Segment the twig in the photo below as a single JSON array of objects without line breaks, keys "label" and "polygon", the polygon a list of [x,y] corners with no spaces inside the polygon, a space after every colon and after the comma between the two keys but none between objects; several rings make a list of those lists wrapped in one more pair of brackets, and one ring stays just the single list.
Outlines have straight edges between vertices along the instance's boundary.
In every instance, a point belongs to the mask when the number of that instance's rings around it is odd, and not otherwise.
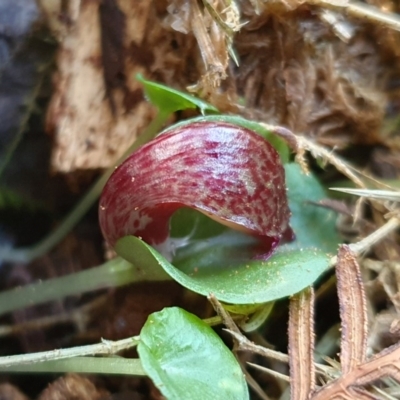
[{"label": "twig", "polygon": [[261,366],[250,362],[248,362],[246,363],[254,368],[269,374],[270,375],[274,377],[282,380],[286,382],[290,382],[291,380],[292,379],[288,376],[273,370]]},{"label": "twig", "polygon": [[356,195],[362,197],[380,200],[383,200],[396,202],[400,202],[400,192],[396,191],[388,190],[364,189],[359,189],[337,188],[328,188],[331,190],[337,191],[350,194]]},{"label": "twig", "polygon": [[306,170],[304,158],[304,150],[310,151],[314,158],[320,158],[336,167],[337,170],[341,172],[351,180],[358,186],[365,189],[365,185],[352,171],[353,168],[348,165],[348,163],[343,160],[329,149],[319,145],[306,137],[294,134],[291,130],[283,127],[267,124],[260,122],[261,125],[266,129],[279,136],[286,141],[291,149],[297,154],[296,158],[297,162],[301,165],[303,170]]},{"label": "twig", "polygon": [[350,2],[349,1],[327,0],[308,0],[307,2],[310,4],[338,11],[342,11],[352,17],[360,18],[369,21],[373,22],[394,30],[400,31],[400,16],[396,14],[382,11],[378,8],[367,4],[354,1]]},{"label": "twig", "polygon": [[[224,325],[228,327],[228,330],[236,333],[237,334],[241,335],[241,333],[239,329],[228,312],[226,311],[218,300],[213,293],[209,293],[208,299],[216,312],[221,319]],[[235,351],[239,345],[240,344],[235,341],[235,337],[234,335],[234,340],[235,342],[233,351],[234,350]]]},{"label": "twig", "polygon": [[399,228],[400,224],[400,221],[398,217],[393,217],[382,226],[360,241],[356,243],[349,244],[351,250],[358,255],[359,255],[370,249],[371,247],[383,239],[389,234]]},{"label": "twig", "polygon": [[[400,221],[398,217],[393,217],[382,226],[360,241],[356,243],[349,244],[350,249],[357,255],[360,255],[371,248],[374,245],[384,238],[389,234],[400,227]],[[330,261],[330,267],[334,267],[337,262],[337,256],[333,256]]]},{"label": "twig", "polygon": [[82,330],[82,325],[85,324],[88,318],[87,314],[91,311],[105,304],[108,298],[106,294],[95,299],[91,302],[71,311],[60,314],[43,317],[13,325],[0,325],[0,337],[3,337],[16,334],[20,332],[26,332],[32,330],[46,329],[47,328],[58,324],[69,323],[75,323],[78,327],[78,329]]},{"label": "twig", "polygon": [[80,356],[107,355],[112,355],[133,347],[137,345],[139,341],[139,337],[132,337],[116,341],[102,340],[102,342],[97,344],[82,346],[65,349],[60,349],[48,351],[26,354],[0,357],[0,367],[5,368],[20,365],[30,364],[47,361],[63,359]]},{"label": "twig", "polygon": [[[320,400],[340,398],[352,398],[350,397],[346,397],[351,389],[360,386],[364,386],[383,378],[390,376],[398,381],[400,378],[400,347],[398,343],[388,348],[384,349],[369,360],[355,368],[346,374],[342,375],[322,388],[313,395],[312,400]],[[362,397],[358,396],[357,399]]]},{"label": "twig", "polygon": [[357,177],[347,165],[348,164],[330,150],[313,142],[313,141],[303,136],[296,136],[298,140],[298,144],[299,148],[303,148],[309,151],[316,158],[320,157],[331,164],[336,167],[337,170],[341,172],[358,186],[365,189],[365,185],[362,180]]},{"label": "twig", "polygon": [[[226,326],[233,332],[240,336],[241,333],[230,314],[226,311],[222,305],[218,300],[213,293],[209,293],[208,299],[219,316],[224,324]],[[241,365],[244,374],[247,382],[260,397],[261,398],[267,400],[268,396],[264,393],[259,385],[245,368]],[[232,350],[236,358],[240,361],[236,353],[239,348],[239,343],[233,335],[234,346]]]},{"label": "twig", "polygon": [[[289,363],[289,355],[270,349],[264,347],[253,343],[243,335],[239,331],[239,333],[226,329],[226,331],[230,334],[237,340],[239,345],[238,350],[243,351],[249,351],[260,355],[269,358],[285,363]],[[314,363],[316,369],[318,373],[322,374],[331,378],[336,378],[339,374],[335,368],[318,363]]]}]

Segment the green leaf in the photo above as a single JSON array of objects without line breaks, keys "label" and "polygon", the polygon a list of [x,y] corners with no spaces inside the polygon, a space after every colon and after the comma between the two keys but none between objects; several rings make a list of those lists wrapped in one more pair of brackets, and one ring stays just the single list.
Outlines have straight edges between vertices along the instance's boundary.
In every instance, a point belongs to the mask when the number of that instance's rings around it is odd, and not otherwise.
[{"label": "green leaf", "polygon": [[182,207],[174,213],[170,221],[170,236],[174,238],[186,236],[190,236],[191,239],[198,239],[212,237],[227,231],[227,227],[219,223],[200,212],[196,210],[185,207]]},{"label": "green leaf", "polygon": [[[250,253],[250,239],[244,234],[242,239],[234,233],[228,232],[212,240],[207,240],[188,257],[180,257],[179,251],[173,265],[153,248],[134,236],[126,236],[118,241],[115,248],[118,254],[137,266],[149,269],[163,268],[171,277],[185,287],[195,292],[207,296],[211,291],[220,300],[228,303],[237,304],[263,303],[291,295],[300,291],[311,284],[329,267],[329,256],[317,249],[300,249],[277,251],[268,261],[248,260]],[[185,247],[184,252],[191,253]],[[234,242],[229,235],[234,235]],[[191,246],[199,246],[196,242]]]},{"label": "green leaf", "polygon": [[4,187],[0,187],[0,211],[9,210],[18,210],[22,208],[26,210],[33,211],[43,208],[42,205],[35,201],[27,198],[19,194],[15,191],[11,189]]},{"label": "green leaf", "polygon": [[182,126],[196,122],[222,122],[229,123],[243,127],[253,131],[257,133],[271,143],[278,152],[280,154],[282,162],[285,163],[289,162],[290,155],[290,151],[288,146],[286,142],[281,138],[268,130],[257,122],[248,120],[239,116],[225,115],[209,115],[207,116],[202,116],[187,120],[182,121],[166,129],[166,131]]},{"label": "green leaf", "polygon": [[298,248],[315,247],[327,252],[335,252],[340,241],[336,228],[336,213],[311,203],[315,203],[327,198],[327,196],[323,188],[316,178],[311,174],[305,176],[298,164],[292,163],[285,165],[286,181],[288,192],[289,206],[292,213],[290,224],[296,235],[296,240],[292,243],[285,246],[291,248]]},{"label": "green leaf", "polygon": [[244,400],[249,399],[248,389],[242,372],[237,360],[215,332],[199,318],[179,308],[167,308],[159,312],[151,314],[141,331],[138,351],[143,368],[166,398],[172,400],[182,399],[199,400],[209,399],[222,400]]},{"label": "green leaf", "polygon": [[138,74],[136,78],[144,87],[145,93],[149,101],[154,105],[159,108],[160,112],[168,114],[181,110],[199,108],[200,112],[203,114],[210,112],[218,113],[218,109],[206,102],[193,96],[171,88],[167,86],[144,79],[142,75]]}]

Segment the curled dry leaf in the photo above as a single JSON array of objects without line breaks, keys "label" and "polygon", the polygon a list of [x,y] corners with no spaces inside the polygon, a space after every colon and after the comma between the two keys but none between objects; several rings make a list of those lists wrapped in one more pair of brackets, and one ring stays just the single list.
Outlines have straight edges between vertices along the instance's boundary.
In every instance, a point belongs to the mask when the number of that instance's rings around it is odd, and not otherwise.
[{"label": "curled dry leaf", "polygon": [[291,398],[298,400],[307,400],[310,394],[315,388],[315,371],[313,358],[314,346],[314,331],[313,327],[314,321],[314,292],[311,286],[300,293],[293,296],[290,301],[289,328],[289,356],[290,372]]},{"label": "curled dry leaf", "polygon": [[106,390],[96,388],[95,384],[86,378],[75,374],[68,374],[57,379],[39,395],[38,400],[45,400],[62,399],[60,398],[69,399],[78,398],[82,400],[98,400],[110,395]]},{"label": "curled dry leaf", "polygon": [[[368,380],[368,373],[364,376],[368,330],[368,326],[365,294],[360,270],[355,256],[348,245],[342,245],[339,249],[336,271],[339,302],[340,307],[341,327],[342,334],[341,339],[341,358],[342,376],[338,379],[325,386],[314,394],[313,400],[325,399],[346,398],[352,399],[361,398],[371,398],[369,393],[364,390],[355,386],[362,386],[370,382],[375,379]],[[377,370],[373,374],[381,376]],[[356,383],[362,381],[361,385]]]},{"label": "curled dry leaf", "polygon": [[356,257],[347,245],[343,245],[339,247],[338,260],[336,267],[337,285],[340,309],[341,327],[341,359],[342,373],[345,374],[360,364],[365,360],[368,332],[368,324],[365,293],[360,270]]}]

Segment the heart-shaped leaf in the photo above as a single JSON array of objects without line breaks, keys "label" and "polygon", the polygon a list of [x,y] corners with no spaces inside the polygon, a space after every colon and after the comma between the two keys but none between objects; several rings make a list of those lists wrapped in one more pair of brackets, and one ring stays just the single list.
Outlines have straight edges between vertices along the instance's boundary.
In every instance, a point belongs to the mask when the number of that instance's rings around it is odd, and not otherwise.
[{"label": "heart-shaped leaf", "polygon": [[254,242],[248,237],[234,233],[234,239],[230,231],[211,240],[207,239],[208,246],[204,244],[189,257],[182,257],[178,253],[173,265],[154,249],[141,240],[133,236],[126,236],[118,241],[115,248],[118,254],[135,265],[140,265],[146,268],[163,268],[171,277],[182,285],[193,291],[206,296],[212,291],[219,300],[235,304],[263,303],[291,295],[300,291],[311,284],[327,269],[329,262],[329,257],[323,252],[317,249],[301,249],[278,251],[267,261],[260,261],[256,260],[244,261],[250,254]]},{"label": "heart-shaped leaf", "polygon": [[286,182],[288,193],[289,207],[292,213],[290,224],[296,236],[296,240],[285,246],[289,248],[300,248],[315,247],[326,252],[336,252],[340,239],[336,229],[336,213],[325,208],[320,207],[315,204],[321,200],[327,198],[324,189],[315,177],[311,174],[307,175],[302,172],[298,164],[292,163],[285,165]]},{"label": "heart-shaped leaf", "polygon": [[236,359],[217,334],[206,324],[196,316],[178,308],[167,308],[159,312],[151,314],[141,331],[138,352],[144,369],[164,396],[168,399],[189,399],[193,400],[216,399],[247,400],[249,397],[247,385],[240,367]]}]

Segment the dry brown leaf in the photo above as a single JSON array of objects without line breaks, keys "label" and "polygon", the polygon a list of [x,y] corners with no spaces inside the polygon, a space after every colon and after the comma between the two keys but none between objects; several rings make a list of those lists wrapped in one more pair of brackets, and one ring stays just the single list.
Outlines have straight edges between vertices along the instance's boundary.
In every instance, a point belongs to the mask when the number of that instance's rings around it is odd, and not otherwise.
[{"label": "dry brown leaf", "polygon": [[315,388],[315,371],[313,358],[314,346],[314,331],[313,327],[314,321],[313,317],[314,313],[314,292],[312,287],[310,287],[291,297],[290,302],[289,327],[289,355],[290,375],[291,399],[296,400],[304,400],[308,399],[310,394]]},{"label": "dry brown leaf", "polygon": [[95,385],[87,378],[74,374],[69,374],[55,380],[54,382],[39,395],[38,400],[72,400],[76,399],[85,400],[99,400],[110,394],[106,391],[101,389],[97,389]]},{"label": "dry brown leaf", "polygon": [[7,383],[4,383],[0,384],[0,399],[5,400],[29,400],[27,396],[21,392],[18,388],[11,384]]},{"label": "dry brown leaf", "polygon": [[366,356],[366,351],[368,332],[368,323],[364,287],[359,266],[354,254],[346,244],[339,247],[338,260],[336,267],[337,285],[340,308],[341,328],[341,359],[342,373],[346,374],[364,361]]},{"label": "dry brown leaf", "polygon": [[390,377],[400,380],[400,345],[397,344],[386,349],[377,354],[369,360],[365,362],[367,331],[367,317],[363,284],[358,264],[348,245],[342,245],[339,250],[338,260],[336,269],[342,326],[341,354],[342,376],[328,384],[314,394],[312,400],[335,399],[377,399],[375,395],[366,391],[363,387],[385,377]]},{"label": "dry brown leaf", "polygon": [[[351,392],[355,386],[364,386],[385,377],[391,377],[399,381],[400,379],[400,344],[396,344],[382,351],[376,355],[370,360],[360,365],[339,378],[325,386],[312,397],[312,400],[341,399],[356,399],[360,397],[352,397]],[[377,397],[369,397],[373,398]]]},{"label": "dry brown leaf", "polygon": [[269,123],[287,126],[295,132],[317,137],[319,142],[342,147],[348,146],[349,142],[376,143],[380,141],[380,129],[387,101],[384,89],[384,79],[377,79],[383,63],[374,42],[368,40],[362,24],[344,18],[344,22],[351,24],[356,33],[350,42],[346,44],[332,32],[331,26],[309,13],[309,6],[297,4],[296,12],[277,11],[273,2],[267,2],[261,15],[255,15],[253,8],[242,7],[243,15],[242,19],[249,22],[234,39],[241,60],[237,83],[238,87],[245,99],[248,108],[257,108],[263,110]]},{"label": "dry brown leaf", "polygon": [[206,72],[202,80],[202,89],[208,92],[212,92],[216,87],[220,86],[222,80],[227,77],[226,71],[228,64],[228,50],[226,46],[225,36],[222,30],[208,13],[202,13],[199,7],[197,0],[191,0],[191,13],[190,15],[191,27],[197,40],[205,67]]},{"label": "dry brown leaf", "polygon": [[[139,83],[134,80],[135,73],[142,72],[141,58],[145,55],[140,46],[151,3],[142,2],[128,13],[124,13],[115,1],[106,1],[103,5],[102,15],[99,1],[81,2],[76,21],[69,22],[68,32],[61,44],[57,60],[58,70],[55,79],[55,91],[48,111],[48,128],[55,133],[55,146],[52,163],[55,170],[65,172],[77,169],[100,168],[110,166],[135,139],[138,132],[148,123],[154,112],[148,103],[144,100]],[[130,47],[132,63],[123,54]],[[130,36],[127,44],[125,32],[135,31],[135,36]],[[109,22],[106,36],[105,32],[105,20]],[[109,30],[110,23],[114,28],[113,32]],[[108,60],[105,66],[104,61],[106,55]],[[106,11],[110,14],[104,18]],[[120,77],[125,75],[125,80]]]}]

